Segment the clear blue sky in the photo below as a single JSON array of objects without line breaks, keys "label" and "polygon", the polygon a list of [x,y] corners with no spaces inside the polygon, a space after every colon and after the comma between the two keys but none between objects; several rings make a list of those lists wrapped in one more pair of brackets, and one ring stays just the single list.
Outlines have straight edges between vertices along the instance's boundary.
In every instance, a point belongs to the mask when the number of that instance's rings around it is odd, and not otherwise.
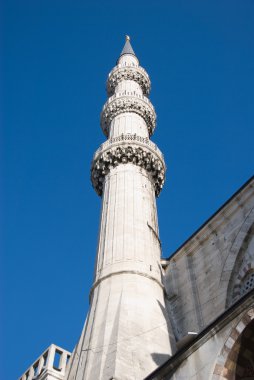
[{"label": "clear blue sky", "polygon": [[3,310],[2,317],[4,347],[1,357],[4,363],[2,379],[9,380],[17,378],[51,342],[72,350],[81,331],[88,305],[88,295],[92,280],[99,224],[100,202],[90,183],[90,163],[94,152],[104,140],[99,124],[100,111],[106,99],[105,81],[123,46],[125,33],[131,35],[133,48],[152,79],[151,99],[158,114],[157,128],[153,139],[164,153],[167,166],[167,180],[158,202],[159,223],[164,256],[168,256],[235,192],[253,174],[254,102],[254,0],[186,0],[106,1],[6,0],[3,4],[3,60],[1,69],[3,76],[3,202],[4,219],[2,267]]}]

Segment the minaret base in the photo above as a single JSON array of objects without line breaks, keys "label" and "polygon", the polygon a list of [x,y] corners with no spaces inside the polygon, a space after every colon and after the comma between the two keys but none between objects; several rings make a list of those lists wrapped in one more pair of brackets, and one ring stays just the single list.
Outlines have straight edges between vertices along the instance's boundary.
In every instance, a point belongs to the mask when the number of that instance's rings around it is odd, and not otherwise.
[{"label": "minaret base", "polygon": [[91,310],[84,330],[70,364],[68,380],[136,380],[144,378],[171,356],[172,340],[169,333],[170,326],[165,309],[163,291],[162,287],[156,281],[141,274],[129,273],[120,273],[107,278],[100,283],[94,290]]}]

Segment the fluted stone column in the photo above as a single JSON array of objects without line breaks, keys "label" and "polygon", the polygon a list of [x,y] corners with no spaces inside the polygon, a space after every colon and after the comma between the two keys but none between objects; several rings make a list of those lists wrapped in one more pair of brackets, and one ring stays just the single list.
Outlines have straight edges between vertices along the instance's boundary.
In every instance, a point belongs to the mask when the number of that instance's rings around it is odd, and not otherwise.
[{"label": "fluted stone column", "polygon": [[94,282],[90,295],[91,307],[80,340],[74,352],[66,379],[71,380],[111,380],[142,379],[171,356],[174,342],[168,317],[165,308],[160,259],[161,254],[155,196],[159,195],[164,182],[165,166],[162,154],[154,143],[149,138],[155,129],[156,115],[154,109],[147,97],[150,90],[150,80],[145,70],[140,66],[127,37],[126,43],[115,68],[110,72],[107,83],[108,98],[101,115],[101,127],[108,139],[96,152],[93,159],[91,174],[92,183],[96,191],[102,198],[102,207],[98,248]]}]

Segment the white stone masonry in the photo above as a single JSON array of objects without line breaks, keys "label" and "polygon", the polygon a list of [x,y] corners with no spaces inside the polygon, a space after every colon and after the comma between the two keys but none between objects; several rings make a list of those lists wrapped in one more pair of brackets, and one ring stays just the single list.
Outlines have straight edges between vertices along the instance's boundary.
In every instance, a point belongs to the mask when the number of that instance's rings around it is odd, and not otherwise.
[{"label": "white stone masonry", "polygon": [[18,380],[63,380],[66,372],[66,368],[71,355],[71,353],[53,344],[51,344],[42,354],[24,373]]},{"label": "white stone masonry", "polygon": [[123,51],[116,66],[109,75],[107,89],[110,97],[103,109],[101,116],[101,126],[108,139],[94,155],[91,172],[92,183],[98,194],[102,196],[102,207],[98,248],[94,282],[90,295],[91,304],[84,329],[78,344],[72,356],[66,380],[140,380],[169,358],[174,348],[174,340],[165,307],[160,260],[161,254],[155,196],[159,194],[164,182],[165,166],[161,152],[149,139],[155,128],[156,115],[153,107],[147,97],[150,90],[150,81],[146,71],[142,69],[127,40]]}]

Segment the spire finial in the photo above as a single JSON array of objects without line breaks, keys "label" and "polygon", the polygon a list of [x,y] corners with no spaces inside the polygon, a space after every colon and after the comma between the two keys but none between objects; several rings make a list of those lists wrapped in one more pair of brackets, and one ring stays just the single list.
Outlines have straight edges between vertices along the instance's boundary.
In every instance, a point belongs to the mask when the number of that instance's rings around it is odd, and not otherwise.
[{"label": "spire finial", "polygon": [[123,49],[120,55],[120,57],[125,54],[130,54],[135,56],[135,54],[130,43],[130,37],[131,36],[127,35],[125,37],[125,44]]}]

